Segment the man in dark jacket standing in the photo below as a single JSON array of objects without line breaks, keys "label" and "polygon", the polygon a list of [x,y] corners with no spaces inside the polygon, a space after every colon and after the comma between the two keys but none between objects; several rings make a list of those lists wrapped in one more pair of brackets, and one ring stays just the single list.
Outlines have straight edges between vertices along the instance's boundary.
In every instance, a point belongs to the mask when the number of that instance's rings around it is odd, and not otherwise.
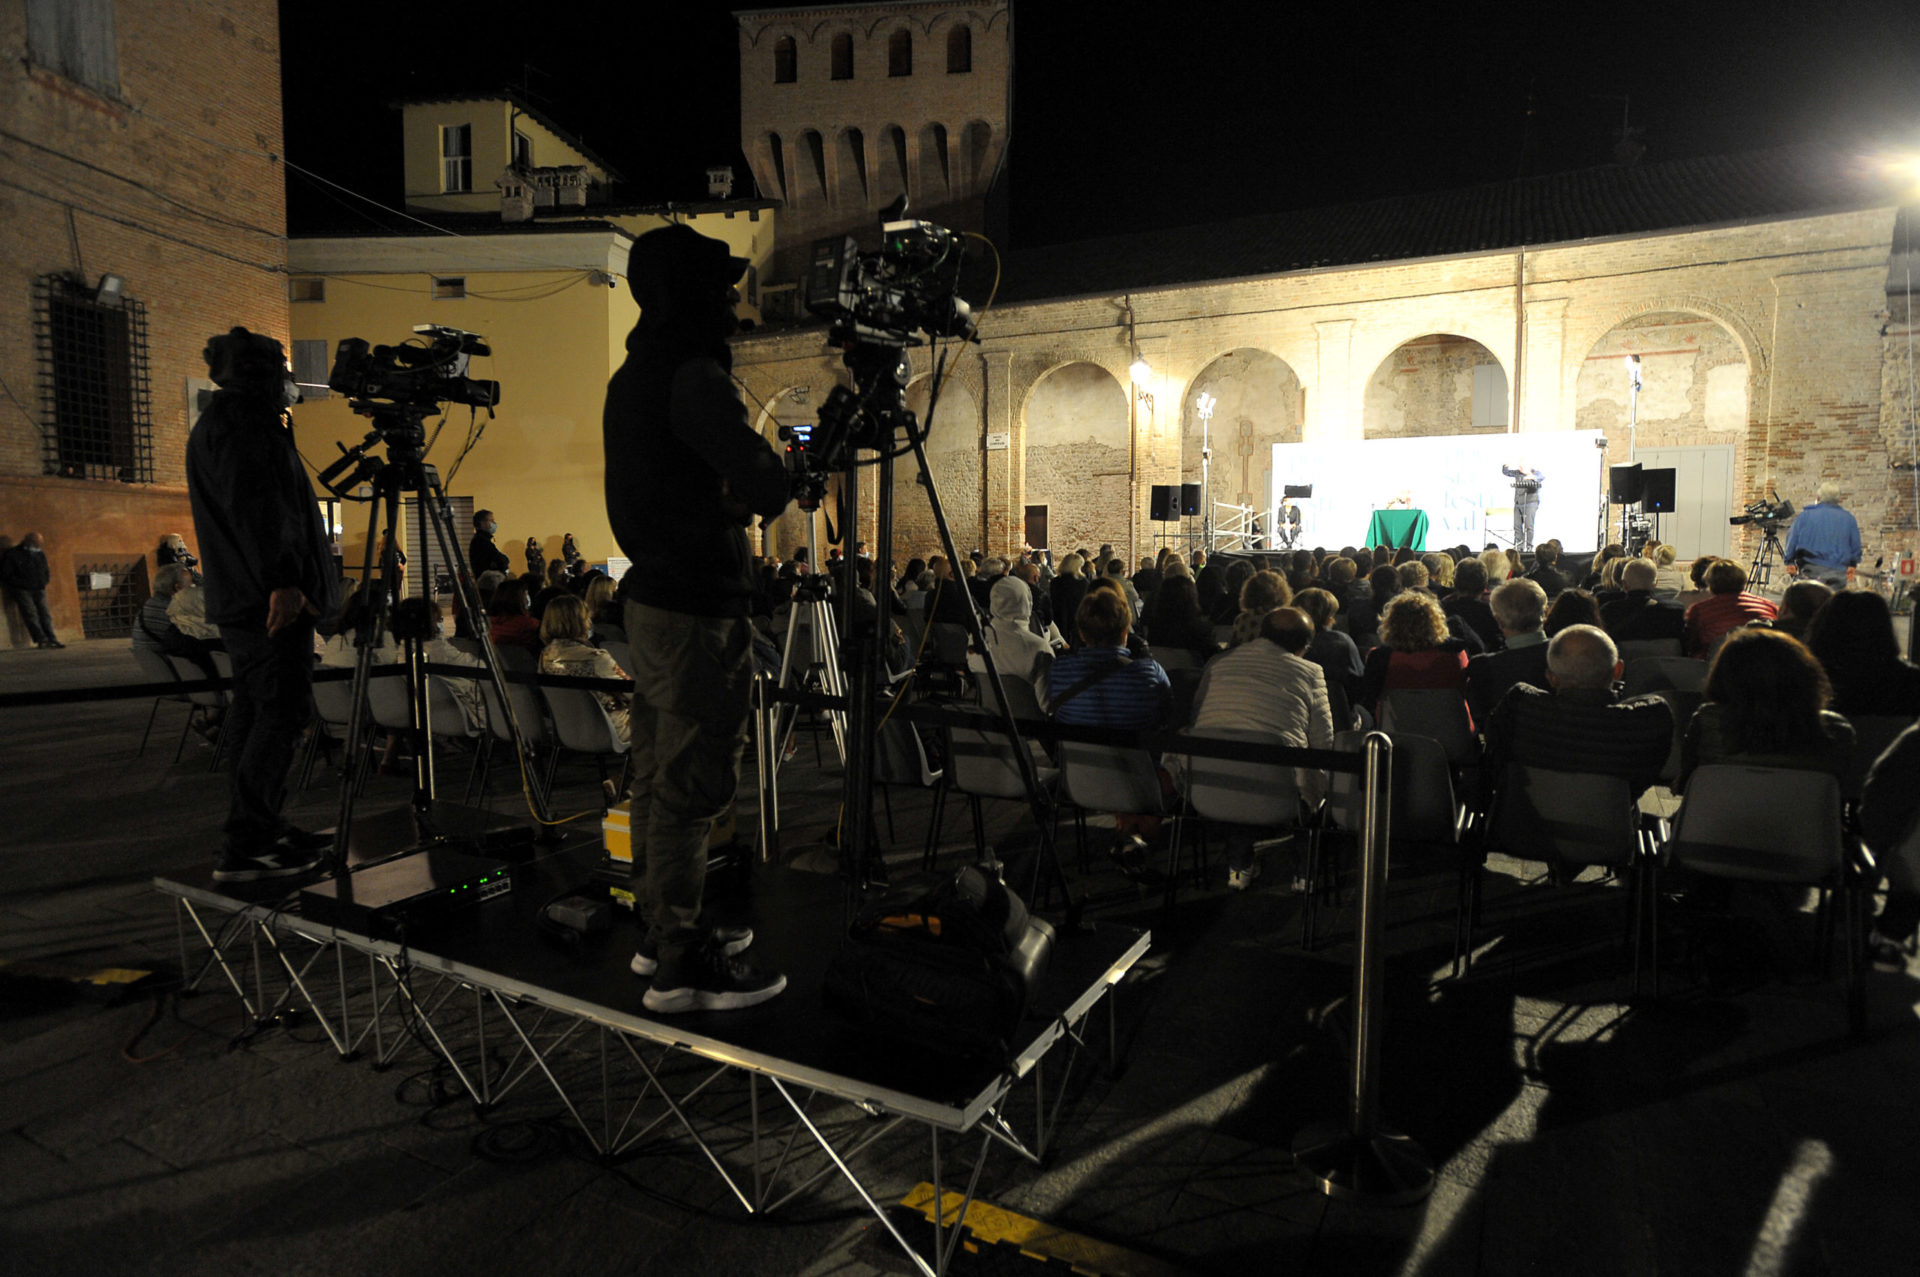
[{"label": "man in dark jacket standing", "polygon": [[298,399],[280,342],[239,327],[210,340],[204,355],[218,389],[192,431],[186,453],[187,485],[198,541],[203,551],[208,620],[217,625],[233,666],[231,704],[222,728],[232,763],[229,809],[214,879],[245,882],[298,875],[319,865],[319,853],[332,839],[290,827],[280,815],[294,747],[309,718],[315,622],[334,610],[337,581],[318,503],[292,439],[285,410]]},{"label": "man in dark jacket standing", "polygon": [[[469,566],[476,579],[486,571],[496,571],[512,576],[509,557],[495,545],[494,538],[498,525],[491,510],[479,510],[473,516],[475,532],[469,543]],[[529,561],[529,571],[541,571],[533,568]]]},{"label": "man in dark jacket standing", "polygon": [[20,542],[0,556],[0,584],[18,605],[31,639],[40,648],[61,648],[66,646],[57,640],[44,594],[50,581],[50,570],[45,557],[41,533],[29,531]]},{"label": "man in dark jacket standing", "polygon": [[714,821],[732,808],[748,720],[753,634],[749,616],[756,581],[745,527],[752,515],[773,519],[790,503],[788,479],[780,455],[754,429],[729,379],[737,281],[748,266],[722,243],[675,224],[640,236],[629,254],[629,277],[642,316],[627,340],[628,356],[609,384],[603,427],[607,508],[615,538],[632,565],[622,584],[627,633],[634,655],[634,696],[631,710],[633,859],[647,930],[631,969],[652,979],[643,1004],[654,1013],[743,1008],[765,1001],[785,989],[785,976],[756,970],[736,957],[753,939],[749,928],[707,928],[702,918],[707,842]]}]

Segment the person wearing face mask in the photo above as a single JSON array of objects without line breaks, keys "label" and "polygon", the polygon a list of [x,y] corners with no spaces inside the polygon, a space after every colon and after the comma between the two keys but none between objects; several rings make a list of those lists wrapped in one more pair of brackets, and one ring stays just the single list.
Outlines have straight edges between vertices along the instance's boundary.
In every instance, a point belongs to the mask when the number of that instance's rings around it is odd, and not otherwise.
[{"label": "person wearing face mask", "polygon": [[217,627],[233,664],[231,700],[223,731],[231,756],[230,803],[214,878],[222,883],[293,877],[315,868],[329,837],[292,828],[281,814],[291,756],[310,715],[315,622],[335,610],[337,583],[318,500],[294,444],[287,410],[300,400],[280,341],[238,327],[209,340],[204,355],[217,390],[191,431],[186,450],[187,487],[198,542],[205,551],[206,618]]},{"label": "person wearing face mask", "polygon": [[473,516],[475,531],[469,546],[469,566],[476,579],[484,572],[495,571],[511,575],[512,571],[509,557],[494,544],[493,538],[499,528],[491,510],[479,510]]},{"label": "person wearing face mask", "polygon": [[754,514],[771,521],[791,502],[782,456],[755,430],[729,376],[738,281],[749,262],[682,224],[643,234],[632,245],[627,269],[641,317],[627,339],[627,357],[609,384],[603,422],[606,504],[615,540],[632,565],[623,581],[626,631],[634,658],[630,727],[634,765],[631,816],[634,872],[647,932],[631,964],[635,974],[652,977],[642,1005],[655,1014],[744,1008],[768,1000],[786,988],[785,976],[755,969],[737,956],[753,939],[748,927],[710,927],[702,917],[709,830],[732,809],[745,739],[754,662],[751,611],[756,584],[746,526]]},{"label": "person wearing face mask", "polygon": [[0,556],[0,584],[19,608],[31,639],[39,648],[64,648],[64,644],[57,640],[44,594],[50,580],[50,571],[44,552],[42,535],[37,532],[28,532],[19,543]]}]

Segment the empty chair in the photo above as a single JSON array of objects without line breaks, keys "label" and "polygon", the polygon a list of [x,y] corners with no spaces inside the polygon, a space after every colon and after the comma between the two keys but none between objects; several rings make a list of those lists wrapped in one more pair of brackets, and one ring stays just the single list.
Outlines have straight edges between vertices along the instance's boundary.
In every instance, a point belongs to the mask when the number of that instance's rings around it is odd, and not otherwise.
[{"label": "empty chair", "polygon": [[[1074,805],[1080,862],[1084,871],[1087,861],[1085,816],[1090,813],[1178,818],[1178,811],[1166,799],[1155,760],[1145,749],[1060,741],[1060,786],[1065,799]],[[1167,903],[1172,906],[1177,866],[1170,863],[1167,884]],[[1178,840],[1170,840],[1170,855],[1178,851]]]},{"label": "empty chair", "polygon": [[542,693],[550,712],[557,749],[553,751],[548,771],[547,790],[551,792],[552,775],[561,749],[593,757],[604,781],[606,758],[615,757],[623,759],[622,778],[616,789],[625,789],[625,766],[629,753],[629,741],[621,737],[615,725],[595,693],[582,689],[542,687]]},{"label": "empty chair", "polygon": [[[986,849],[981,800],[988,798],[1026,802],[1029,796],[1016,749],[1031,749],[1028,743],[1011,738],[999,729],[1003,722],[998,714],[980,713],[981,729],[952,727],[944,728],[946,756],[934,802],[933,816],[925,855],[926,867],[932,869],[938,853],[939,837],[947,794],[954,791],[967,797],[973,821],[976,855],[984,859]],[[1034,760],[1035,775],[1040,788],[1050,791],[1057,781],[1060,772],[1042,759]],[[1025,686],[1022,680],[1008,679],[1010,697],[1014,685]]]},{"label": "empty chair", "polygon": [[1402,689],[1383,692],[1379,702],[1378,722],[1381,729],[1391,734],[1404,733],[1425,736],[1438,742],[1455,768],[1473,766],[1478,760],[1478,746],[1466,704],[1460,692],[1448,689]]},{"label": "empty chair", "polygon": [[[1878,877],[1857,846],[1850,848],[1843,834],[1841,784],[1827,772],[1719,763],[1698,767],[1689,778],[1686,794],[1664,851],[1665,865],[1713,877],[1748,882],[1809,885],[1820,890],[1821,934],[1826,935],[1833,893],[1840,895],[1840,930],[1845,958],[1849,1023],[1856,1035],[1864,1029],[1864,896]],[[1657,926],[1658,892],[1649,892]]]},{"label": "empty chair", "polygon": [[886,716],[876,735],[873,779],[882,796],[890,842],[895,839],[891,792],[894,787],[932,788],[942,780],[943,770],[932,766],[918,728],[902,719]]},{"label": "empty chair", "polygon": [[[551,748],[552,737],[541,689],[533,684],[507,680],[508,708],[503,706],[490,678],[478,681],[488,710],[489,735],[481,745],[482,758],[479,764],[482,797],[488,785],[493,748],[496,743],[505,744],[512,753],[517,769],[533,761],[541,750]],[[533,767],[523,772],[528,783],[546,796],[550,770]]]},{"label": "empty chair", "polygon": [[[301,788],[309,784],[320,752],[328,740],[337,739],[347,747],[352,713],[352,685],[349,679],[316,680],[311,687],[317,720],[311,725],[306,751],[301,766]],[[348,771],[349,782],[357,788],[364,779],[365,763],[371,752],[364,748],[361,757],[352,759],[343,756],[342,765]],[[370,746],[372,733],[365,744]]]}]

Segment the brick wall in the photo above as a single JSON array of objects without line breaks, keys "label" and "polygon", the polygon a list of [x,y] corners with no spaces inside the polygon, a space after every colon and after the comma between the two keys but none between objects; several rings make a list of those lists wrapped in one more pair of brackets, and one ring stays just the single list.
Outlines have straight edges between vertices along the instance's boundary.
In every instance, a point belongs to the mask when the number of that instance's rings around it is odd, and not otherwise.
[{"label": "brick wall", "polygon": [[[184,450],[188,429],[188,378],[205,377],[201,353],[207,336],[239,323],[286,341],[284,179],[276,156],[282,147],[277,8],[270,0],[157,1],[113,6],[119,86],[104,93],[33,64],[27,45],[24,4],[0,5],[0,115],[12,137],[0,140],[0,220],[8,229],[0,244],[0,376],[11,395],[0,395],[0,532],[18,537],[29,520],[46,539],[54,577],[49,597],[57,628],[77,632],[80,606],[71,567],[82,558],[140,558],[168,531],[193,532],[184,514]],[[124,277],[126,295],[147,307],[154,485],[44,479],[40,386],[33,336],[32,281],[62,271],[91,286],[106,272]]]}]

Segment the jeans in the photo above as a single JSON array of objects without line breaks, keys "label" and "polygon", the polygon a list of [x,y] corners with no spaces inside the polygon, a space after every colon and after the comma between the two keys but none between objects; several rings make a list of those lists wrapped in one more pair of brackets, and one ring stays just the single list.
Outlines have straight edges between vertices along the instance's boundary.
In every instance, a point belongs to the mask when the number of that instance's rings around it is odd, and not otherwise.
[{"label": "jeans", "polygon": [[287,830],[281,814],[289,771],[297,743],[310,717],[313,658],[313,619],[304,616],[270,637],[263,626],[221,626],[221,636],[233,665],[233,685],[222,733],[231,767],[229,812],[224,827],[224,856],[241,857],[257,854]]},{"label": "jeans", "polygon": [[749,718],[753,658],[752,625],[747,617],[697,617],[628,601],[625,606],[625,628],[634,657],[634,691],[630,713],[632,782],[630,823],[634,874],[650,935],[664,967],[704,939],[701,921],[709,833],[715,819],[732,809]]},{"label": "jeans", "polygon": [[52,620],[46,601],[44,588],[32,589],[17,587],[7,587],[19,609],[31,639],[38,645],[56,641]]}]

